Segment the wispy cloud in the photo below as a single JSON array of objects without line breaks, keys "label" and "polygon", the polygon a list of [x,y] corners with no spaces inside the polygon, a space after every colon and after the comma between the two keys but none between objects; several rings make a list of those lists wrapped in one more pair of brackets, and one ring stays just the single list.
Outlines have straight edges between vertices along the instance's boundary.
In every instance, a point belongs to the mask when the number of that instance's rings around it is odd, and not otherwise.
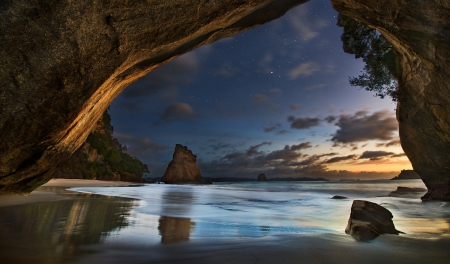
[{"label": "wispy cloud", "polygon": [[313,74],[319,71],[320,70],[320,66],[316,63],[311,61],[310,62],[306,62],[301,64],[287,72],[287,76],[292,80],[294,80],[301,76],[302,77],[308,76]]},{"label": "wispy cloud", "polygon": [[298,130],[304,129],[308,129],[312,127],[317,126],[319,125],[321,120],[319,118],[303,117],[299,117],[295,118],[294,116],[289,116],[288,119],[289,122],[291,122],[291,128],[296,129],[300,129]]},{"label": "wispy cloud", "polygon": [[171,123],[182,120],[186,120],[193,121],[198,118],[199,118],[199,116],[189,104],[180,102],[176,102],[171,104],[166,108],[164,112],[160,117],[160,118],[156,123],[156,125],[160,125],[162,123]]}]

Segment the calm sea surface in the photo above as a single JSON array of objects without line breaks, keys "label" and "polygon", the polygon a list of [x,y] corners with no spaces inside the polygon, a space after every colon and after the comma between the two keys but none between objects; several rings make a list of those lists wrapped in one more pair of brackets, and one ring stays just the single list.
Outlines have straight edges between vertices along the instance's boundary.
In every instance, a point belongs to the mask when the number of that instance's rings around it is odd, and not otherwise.
[{"label": "calm sea surface", "polygon": [[[67,263],[81,257],[93,254],[97,246],[115,246],[120,245],[146,247],[157,245],[195,241],[219,241],[223,239],[258,238],[288,234],[330,234],[346,236],[344,232],[350,212],[352,201],[356,199],[368,200],[382,205],[390,210],[394,216],[394,223],[397,229],[406,233],[401,235],[413,238],[433,238],[450,233],[450,202],[434,202],[422,203],[420,197],[423,193],[402,197],[388,197],[387,195],[399,186],[425,188],[421,180],[403,180],[399,181],[312,182],[259,182],[219,183],[198,186],[153,184],[135,187],[94,187],[72,188],[73,192],[65,193],[72,198],[67,200],[0,207],[0,263],[51,263]],[[330,199],[335,195],[347,196],[344,200]],[[51,191],[64,190],[52,187],[46,187]]]},{"label": "calm sea surface", "polygon": [[[186,239],[199,239],[206,237],[236,236],[241,237],[255,237],[278,233],[324,233],[343,234],[349,217],[352,201],[356,199],[368,200],[382,205],[390,210],[394,216],[394,222],[398,230],[405,232],[407,236],[418,237],[430,237],[450,232],[450,203],[444,202],[421,203],[420,196],[425,193],[419,193],[408,198],[387,197],[390,191],[394,191],[398,186],[426,188],[421,180],[404,180],[400,181],[365,181],[343,182],[262,182],[216,183],[202,186],[153,184],[141,187],[75,188],[76,191],[105,195],[139,199],[138,205],[132,209],[128,220],[132,223],[126,230],[122,230],[118,236],[130,234],[144,233],[142,240],[160,242],[171,242]],[[330,198],[335,195],[345,196],[349,199],[339,200]]]}]

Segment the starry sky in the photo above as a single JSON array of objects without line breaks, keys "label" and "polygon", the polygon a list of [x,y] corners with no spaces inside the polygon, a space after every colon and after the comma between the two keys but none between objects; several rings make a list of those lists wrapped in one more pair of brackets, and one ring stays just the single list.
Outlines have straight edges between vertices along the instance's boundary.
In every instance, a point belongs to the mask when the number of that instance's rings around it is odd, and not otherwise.
[{"label": "starry sky", "polygon": [[128,87],[110,106],[114,135],[122,144],[128,146],[128,153],[142,160],[150,169],[149,177],[161,177],[171,159],[176,144],[186,145],[197,157],[197,162],[203,177],[247,177],[256,178],[259,173],[264,173],[268,178],[281,177],[323,177],[331,180],[348,179],[372,179],[391,178],[399,173],[401,169],[411,169],[411,165],[399,145],[398,126],[395,116],[396,105],[391,100],[374,97],[373,93],[350,86],[348,82],[349,76],[357,76],[364,66],[363,61],[343,52],[340,39],[343,29],[336,25],[337,13],[327,0],[315,0],[295,8],[279,19],[236,36],[225,39],[192,51],[158,68]]}]

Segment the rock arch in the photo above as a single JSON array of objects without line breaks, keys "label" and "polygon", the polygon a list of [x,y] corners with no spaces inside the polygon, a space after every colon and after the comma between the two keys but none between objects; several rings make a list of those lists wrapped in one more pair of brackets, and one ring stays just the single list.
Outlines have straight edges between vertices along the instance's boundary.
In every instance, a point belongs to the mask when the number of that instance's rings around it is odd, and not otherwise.
[{"label": "rock arch", "polygon": [[[192,49],[235,34],[277,18],[293,7],[308,0],[303,0],[153,1],[74,1],[4,0],[0,6],[0,63],[0,89],[0,193],[25,193],[29,192],[50,178],[54,167],[77,149],[84,141],[97,120],[113,99],[128,85],[153,69]],[[414,168],[420,175],[429,189],[425,199],[450,200],[450,111],[449,54],[450,32],[449,28],[450,4],[446,1],[392,1],[332,0],[335,9],[377,29],[400,51],[401,81],[400,97],[397,114],[400,126],[401,143]]]}]

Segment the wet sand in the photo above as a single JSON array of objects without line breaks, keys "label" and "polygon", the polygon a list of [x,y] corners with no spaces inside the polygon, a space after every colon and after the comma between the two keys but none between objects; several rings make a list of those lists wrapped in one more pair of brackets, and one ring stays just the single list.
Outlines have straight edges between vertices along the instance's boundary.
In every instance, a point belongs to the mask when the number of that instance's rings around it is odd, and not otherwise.
[{"label": "wet sand", "polygon": [[[0,197],[0,263],[197,263],[274,263],[279,264],[290,263],[448,263],[450,256],[450,234],[445,234],[432,238],[414,238],[402,236],[383,235],[372,241],[365,243],[357,242],[347,235],[326,234],[271,234],[261,237],[244,237],[234,234],[202,237],[192,236],[186,239],[175,239],[170,243],[164,243],[164,228],[168,230],[176,230],[175,224],[182,220],[160,218],[159,224],[132,231],[145,233],[120,235],[125,230],[133,230],[134,223],[126,218],[134,215],[133,210],[140,202],[136,200],[109,196],[82,194],[64,190],[69,187],[102,186],[130,186],[128,182],[113,182],[57,179],[51,181],[26,197]],[[160,242],[150,239],[150,229],[159,229]],[[186,236],[185,232],[180,231],[181,237]],[[141,223],[146,220],[137,218]]]},{"label": "wet sand", "polygon": [[94,180],[72,179],[53,179],[48,182],[35,190],[27,196],[16,196],[10,195],[4,196],[0,196],[0,207],[32,203],[41,202],[59,201],[60,200],[70,199],[69,192],[64,192],[65,188],[78,187],[108,187],[127,186],[142,185],[134,183],[118,181],[104,181]]}]

